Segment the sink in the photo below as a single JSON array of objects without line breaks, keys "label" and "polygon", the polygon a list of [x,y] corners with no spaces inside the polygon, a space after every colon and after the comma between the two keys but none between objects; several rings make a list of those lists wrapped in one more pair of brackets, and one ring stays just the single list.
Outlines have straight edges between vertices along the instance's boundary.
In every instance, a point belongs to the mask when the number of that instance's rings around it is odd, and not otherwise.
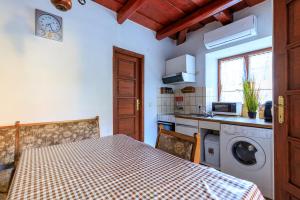
[{"label": "sink", "polygon": [[209,118],[213,118],[213,115],[211,114],[191,114],[188,116],[196,117]]},{"label": "sink", "polygon": [[202,114],[196,113],[192,113],[188,114],[176,114],[174,115],[183,116],[189,117],[200,118],[212,118],[215,116],[213,114],[203,113]]}]

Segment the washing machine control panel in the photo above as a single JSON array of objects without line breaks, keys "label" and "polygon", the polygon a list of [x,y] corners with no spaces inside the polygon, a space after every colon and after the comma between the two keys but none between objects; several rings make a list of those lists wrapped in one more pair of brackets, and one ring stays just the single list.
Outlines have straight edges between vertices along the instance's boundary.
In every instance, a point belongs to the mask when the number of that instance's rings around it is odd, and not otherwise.
[{"label": "washing machine control panel", "polygon": [[268,139],[268,138],[272,139],[273,137],[273,133],[272,129],[267,129],[250,127],[240,126],[231,125],[227,125],[223,124],[225,125],[221,125],[221,130],[222,134],[235,135],[248,137],[263,138]]}]

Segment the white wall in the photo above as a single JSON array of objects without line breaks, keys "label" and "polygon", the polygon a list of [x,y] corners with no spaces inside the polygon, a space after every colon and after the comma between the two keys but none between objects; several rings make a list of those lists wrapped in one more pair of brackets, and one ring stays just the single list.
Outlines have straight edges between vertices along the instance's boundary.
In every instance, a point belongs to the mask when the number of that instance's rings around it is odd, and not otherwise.
[{"label": "white wall", "polygon": [[[272,35],[272,25],[273,21],[272,14],[272,0],[267,0],[264,2],[259,4],[252,7],[247,8],[235,13],[234,18],[235,21],[250,15],[256,15],[258,19],[258,34],[256,37],[244,40],[211,50],[207,50],[204,45],[203,40],[204,33],[208,32],[222,26],[219,22],[214,22],[207,25],[203,28],[197,31],[190,33],[187,40],[184,44],[177,46],[172,57],[175,57],[187,53],[196,56],[196,79],[197,81],[196,86],[209,86],[207,79],[217,78],[217,74],[211,74],[217,71],[209,68],[212,66],[206,65],[206,54],[210,53],[224,49],[234,46],[239,45],[263,38],[268,37]],[[207,74],[206,71],[211,71]]]},{"label": "white wall", "polygon": [[[26,122],[48,121],[87,118],[99,115],[101,120],[101,136],[112,135],[112,49],[113,45],[145,55],[145,141],[150,144],[154,144],[156,135],[156,90],[161,84],[161,76],[164,72],[164,61],[169,55],[173,46],[170,40],[159,41],[155,40],[155,33],[128,20],[122,25],[117,24],[115,13],[91,1],[85,6],[81,6],[74,0],[72,11],[65,13],[58,11],[50,4],[50,0],[9,0],[1,3],[0,10],[0,90],[1,94],[0,103],[0,124],[11,124],[18,120]],[[34,36],[34,12],[36,8],[64,17],[64,39],[62,43],[41,38]]]},{"label": "white wall", "polygon": [[[207,70],[210,66],[206,66],[205,55],[212,52],[205,49],[203,42],[203,33],[221,26],[218,22],[212,23],[197,31],[189,34],[187,42],[177,47],[168,39],[161,41],[155,40],[155,33],[130,21],[120,25],[116,22],[115,13],[91,1],[85,6],[80,6],[75,0],[72,10],[65,13],[58,11],[50,4],[50,0],[10,0],[2,3],[0,9],[0,90],[1,94],[0,103],[0,125],[12,124],[17,120],[24,122],[30,122],[75,119],[92,117],[99,115],[101,119],[101,134],[104,136],[112,134],[112,46],[117,46],[145,55],[145,141],[149,144],[155,144],[156,134],[156,124],[157,104],[156,100],[157,90],[161,85],[161,75],[165,73],[165,59],[188,53],[196,56],[197,68],[197,86],[205,86],[207,82],[205,78]],[[37,8],[63,17],[64,23],[64,39],[62,43],[44,39],[34,36],[34,11]],[[272,0],[267,0],[266,2],[239,12],[234,15],[235,20],[253,14],[258,16],[259,34],[256,39],[272,35]],[[251,41],[246,40],[229,46]],[[207,79],[213,78],[208,76]]]}]

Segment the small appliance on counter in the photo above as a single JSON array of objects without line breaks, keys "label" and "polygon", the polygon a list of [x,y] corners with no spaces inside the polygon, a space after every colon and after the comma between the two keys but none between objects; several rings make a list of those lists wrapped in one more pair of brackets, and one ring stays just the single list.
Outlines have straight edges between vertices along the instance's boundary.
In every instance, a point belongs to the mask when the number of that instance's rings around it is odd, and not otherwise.
[{"label": "small appliance on counter", "polygon": [[159,131],[159,126],[162,125],[163,125],[163,129],[166,130],[171,131],[175,131],[175,116],[173,115],[158,115],[157,126],[158,124],[158,129]]},{"label": "small appliance on counter", "polygon": [[213,114],[220,115],[240,116],[241,116],[242,112],[242,103],[238,102],[213,102],[212,105],[212,110]]},{"label": "small appliance on counter", "polygon": [[267,101],[265,104],[264,116],[265,122],[272,122],[272,101]]}]

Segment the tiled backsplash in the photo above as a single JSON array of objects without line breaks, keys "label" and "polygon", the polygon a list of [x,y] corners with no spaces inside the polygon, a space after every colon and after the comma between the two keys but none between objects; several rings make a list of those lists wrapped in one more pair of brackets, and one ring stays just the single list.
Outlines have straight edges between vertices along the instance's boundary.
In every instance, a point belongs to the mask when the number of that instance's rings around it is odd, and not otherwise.
[{"label": "tiled backsplash", "polygon": [[[201,87],[197,87],[195,93],[183,93],[181,92],[181,88],[179,89],[175,89],[174,94],[162,94],[160,93],[160,89],[157,90],[157,106],[158,114],[170,114],[177,113],[186,114],[195,113],[199,113],[199,106],[201,106],[201,110],[204,111],[211,111],[211,104],[213,101],[217,101],[217,97],[214,94],[212,89],[211,88]],[[175,98],[177,97],[183,97],[182,108],[182,109],[176,105]]]},{"label": "tiled backsplash", "polygon": [[217,92],[213,90],[215,89],[211,88],[207,88],[206,91],[206,112],[210,112],[212,109],[212,102],[217,102],[218,100]]},{"label": "tiled backsplash", "polygon": [[182,94],[181,89],[176,89],[175,92],[175,97],[179,97],[182,96],[183,98],[183,109],[178,109],[175,104],[174,112],[175,110],[175,113],[189,114],[192,113],[198,113],[199,111],[199,106],[201,106],[201,110],[205,110],[206,102],[205,94],[206,92],[206,88],[204,87],[197,87],[195,93],[183,93]]},{"label": "tiled backsplash", "polygon": [[160,91],[160,87],[157,92],[157,110],[158,114],[174,114],[174,94],[161,94]]}]

